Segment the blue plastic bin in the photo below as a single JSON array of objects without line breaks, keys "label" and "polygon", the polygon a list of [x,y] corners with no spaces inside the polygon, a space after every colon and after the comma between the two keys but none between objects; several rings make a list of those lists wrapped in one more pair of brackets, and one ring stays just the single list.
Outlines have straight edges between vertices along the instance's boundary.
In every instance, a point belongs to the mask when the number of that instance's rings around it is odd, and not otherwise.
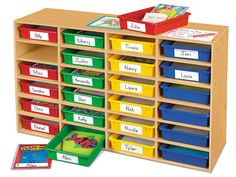
[{"label": "blue plastic bin", "polygon": [[163,76],[167,78],[170,78],[184,80],[192,81],[206,83],[210,83],[210,67],[200,66],[185,64],[176,63],[170,62],[161,62],[163,63],[159,66],[162,68]]},{"label": "blue plastic bin", "polygon": [[161,144],[159,148],[161,150],[163,159],[187,164],[204,168],[207,168],[209,164],[208,165],[209,159],[209,153],[207,152],[196,150],[191,149],[172,145]]},{"label": "blue plastic bin", "polygon": [[209,146],[209,132],[202,130],[198,130],[190,128],[182,127],[174,125],[165,124],[161,124],[159,127],[160,132],[161,131],[163,140],[166,140],[183,143],[192,145],[196,146],[207,147]]},{"label": "blue plastic bin", "polygon": [[[194,125],[198,126],[202,126],[207,127],[209,126],[210,112],[211,111],[199,108],[194,108],[186,106],[177,105],[166,103],[162,103],[159,107],[159,109],[161,112],[162,119],[165,120],[177,122]],[[177,107],[181,109],[176,109],[174,108]]]},{"label": "blue plastic bin", "polygon": [[179,42],[166,40],[161,43],[161,47],[163,48],[163,52],[164,56],[169,57],[179,58],[186,59],[197,60],[201,61],[208,62],[211,60],[211,47],[207,45],[202,45],[191,43]]},{"label": "blue plastic bin", "polygon": [[195,87],[179,85],[179,84],[162,83],[160,87],[162,88],[163,96],[163,97],[173,99],[192,102],[203,104],[209,104],[210,100],[210,90],[208,89],[199,88]]}]

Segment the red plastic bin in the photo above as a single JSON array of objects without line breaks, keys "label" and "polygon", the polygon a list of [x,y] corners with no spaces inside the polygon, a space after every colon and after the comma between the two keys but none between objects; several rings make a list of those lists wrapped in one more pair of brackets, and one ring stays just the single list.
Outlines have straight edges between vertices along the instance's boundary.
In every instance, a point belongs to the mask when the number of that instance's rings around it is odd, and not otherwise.
[{"label": "red plastic bin", "polygon": [[21,72],[23,75],[37,77],[53,80],[58,80],[58,73],[57,68],[56,66],[40,64],[29,62],[21,62],[19,65],[21,69]]},{"label": "red plastic bin", "polygon": [[187,12],[184,15],[180,16],[161,22],[157,23],[143,22],[142,19],[146,13],[151,11],[155,6],[151,7],[136,11],[117,16],[120,20],[120,27],[123,29],[140,32],[142,33],[149,34],[153,35],[163,33],[170,30],[184,26],[188,24],[188,18],[191,14]]},{"label": "red plastic bin", "polygon": [[40,132],[42,132],[48,134],[54,135],[58,134],[59,130],[59,125],[57,123],[45,120],[42,120],[30,117],[24,116],[23,116],[19,119],[22,121],[22,125],[24,129]]},{"label": "red plastic bin", "polygon": [[20,101],[22,105],[23,110],[25,111],[34,113],[41,114],[54,117],[59,117],[59,112],[58,105],[56,104],[48,103],[40,101],[28,99],[21,99]]},{"label": "red plastic bin", "polygon": [[56,43],[58,41],[57,36],[57,28],[51,27],[40,26],[34,25],[28,25],[24,24],[25,25],[21,25],[19,28],[21,34],[21,38],[25,39],[36,40],[51,42]]},{"label": "red plastic bin", "polygon": [[43,83],[39,82],[29,81],[22,80],[21,82],[20,80],[21,87],[22,85],[22,90],[24,93],[36,95],[47,97],[58,99],[58,87],[56,85]]}]

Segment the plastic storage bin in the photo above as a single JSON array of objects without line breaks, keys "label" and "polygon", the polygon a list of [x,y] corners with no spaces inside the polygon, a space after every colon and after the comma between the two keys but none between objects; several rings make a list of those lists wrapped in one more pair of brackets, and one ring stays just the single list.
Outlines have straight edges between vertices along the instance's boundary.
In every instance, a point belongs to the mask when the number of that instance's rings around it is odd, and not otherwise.
[{"label": "plastic storage bin", "polygon": [[163,47],[164,56],[169,57],[179,58],[186,59],[197,60],[201,61],[208,62],[211,60],[211,47],[207,45],[190,43],[183,42],[167,41],[163,41],[161,44],[162,49]]},{"label": "plastic storage bin", "polygon": [[163,63],[159,66],[162,68],[163,76],[167,78],[179,79],[182,80],[193,81],[197,82],[210,83],[210,67],[193,65],[176,63],[170,62],[161,62]]},{"label": "plastic storage bin", "polygon": [[204,168],[207,168],[208,166],[209,157],[209,153],[207,152],[181,147],[171,145],[161,144],[159,148],[161,150],[163,159],[187,164]]},{"label": "plastic storage bin", "polygon": [[117,16],[120,20],[120,25],[122,29],[124,29],[141,32],[147,34],[152,34],[150,35],[158,34],[177,28],[184,26],[188,24],[188,18],[190,14],[191,13],[186,13],[182,16],[177,17],[161,22],[157,23],[153,23],[147,22],[142,21],[142,19],[146,13],[151,11],[154,7],[155,6],[151,7],[136,11],[121,15]]},{"label": "plastic storage bin", "polygon": [[63,128],[49,143],[45,148],[48,152],[48,158],[55,160],[61,161],[84,166],[90,166],[102,149],[104,144],[104,138],[105,140],[104,132],[102,132],[95,130],[79,127],[65,125]]},{"label": "plastic storage bin", "polygon": [[32,25],[21,25],[19,28],[21,34],[21,38],[25,39],[36,40],[51,42],[56,43],[57,41],[57,28],[51,27],[40,26]]},{"label": "plastic storage bin", "polygon": [[22,121],[22,125],[24,129],[26,129],[30,130],[44,133],[48,134],[55,135],[57,134],[59,130],[59,126],[58,123],[46,120],[43,120],[35,118],[23,116],[19,119]]},{"label": "plastic storage bin", "polygon": [[47,97],[53,98],[57,99],[58,97],[58,87],[56,85],[43,83],[41,82],[28,81],[22,80],[21,82],[20,80],[21,87],[22,85],[22,90],[24,93],[36,95]]},{"label": "plastic storage bin", "polygon": [[71,49],[66,49],[61,52],[62,56],[63,54],[64,62],[65,64],[69,64],[73,65],[82,66],[88,67],[95,68],[103,69],[104,67],[104,54],[90,51],[86,51]]},{"label": "plastic storage bin", "polygon": [[100,112],[92,110],[80,108],[70,107],[67,106],[63,108],[62,111],[64,114],[67,121],[75,122],[89,125],[94,126],[100,127],[104,127],[105,123],[105,114],[102,112]]},{"label": "plastic storage bin", "polygon": [[58,80],[58,70],[56,66],[49,65],[43,64],[34,63],[30,62],[21,62],[19,65],[21,69],[21,73],[24,75],[34,77],[38,77],[53,80]]},{"label": "plastic storage bin", "polygon": [[108,60],[110,62],[111,70],[115,72],[122,72],[134,74],[145,76],[151,76],[149,77],[155,76],[155,60],[143,58],[132,57],[116,55],[113,55],[109,57]]},{"label": "plastic storage bin", "polygon": [[127,152],[131,154],[140,155],[140,156],[153,158],[155,154],[155,143],[151,141],[147,140],[140,139],[132,137],[121,135],[112,134],[109,138],[109,139],[111,143],[111,148],[114,150],[122,152]]},{"label": "plastic storage bin", "polygon": [[25,111],[34,113],[41,114],[54,117],[58,117],[59,115],[58,104],[51,103],[35,100],[27,99],[23,99],[23,97],[20,101],[22,105],[23,110]]},{"label": "plastic storage bin", "polygon": [[199,108],[196,108],[187,106],[177,105],[166,103],[162,103],[159,108],[160,112],[161,110],[162,119],[165,120],[177,122],[194,125],[198,126],[202,126],[206,127],[209,126],[210,112],[210,110],[203,109]]},{"label": "plastic storage bin", "polygon": [[95,88],[100,88],[100,89],[104,88],[104,73],[94,72],[96,71],[90,71],[75,69],[65,68],[67,69],[62,70],[61,72],[62,76],[63,74],[64,82],[68,84],[78,85]]},{"label": "plastic storage bin", "polygon": [[62,32],[62,33],[64,37],[64,42],[67,44],[79,45],[84,46],[99,48],[104,48],[104,34],[102,33],[86,31],[76,30],[72,30],[68,29]]},{"label": "plastic storage bin", "polygon": [[154,122],[146,120],[137,119],[130,117],[126,116],[112,115],[107,119],[111,122],[111,129],[116,131],[130,133],[130,134],[134,134],[146,137],[150,137],[150,138],[154,137],[154,133],[155,129]]},{"label": "plastic storage bin", "polygon": [[203,104],[209,104],[210,102],[210,93],[209,89],[200,88],[196,87],[186,86],[175,84],[162,83],[160,87],[162,88],[163,94],[164,97],[167,98],[173,99],[186,101],[198,103]]},{"label": "plastic storage bin", "polygon": [[150,97],[154,97],[155,93],[155,81],[142,79],[138,78],[134,78],[125,76],[112,75],[109,79],[109,80],[111,83],[111,88],[113,91],[129,93]]},{"label": "plastic storage bin", "polygon": [[194,129],[193,128],[183,127],[175,125],[161,124],[159,127],[159,129],[162,133],[162,137],[165,141],[166,140],[183,143],[192,145],[196,146],[207,147],[209,146],[209,132],[204,130]]},{"label": "plastic storage bin", "polygon": [[130,52],[134,52],[149,55],[154,55],[155,53],[155,41],[154,39],[137,37],[128,36],[120,35],[112,35],[110,38],[111,42],[112,50]]},{"label": "plastic storage bin", "polygon": [[153,101],[140,99],[128,97],[120,96],[116,95],[112,95],[108,100],[110,102],[111,110],[117,112],[125,112],[125,113],[137,115],[149,118],[153,118],[155,114],[155,104]]},{"label": "plastic storage bin", "polygon": [[104,93],[93,91],[86,90],[84,89],[64,88],[62,91],[64,95],[66,101],[69,102],[83,104],[92,106],[97,107],[103,108],[104,106],[104,102],[105,98]]}]

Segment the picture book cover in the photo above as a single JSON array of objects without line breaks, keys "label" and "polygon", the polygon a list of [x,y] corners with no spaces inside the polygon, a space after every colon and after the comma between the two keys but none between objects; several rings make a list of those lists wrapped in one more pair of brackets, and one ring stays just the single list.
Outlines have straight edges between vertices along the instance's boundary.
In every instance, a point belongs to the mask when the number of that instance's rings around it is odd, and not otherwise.
[{"label": "picture book cover", "polygon": [[14,161],[13,162],[12,169],[32,169],[47,168],[51,168],[51,161],[52,160],[48,159],[47,152],[45,149],[46,144],[20,144],[17,149]]},{"label": "picture book cover", "polygon": [[121,29],[120,27],[120,23],[119,18],[118,18],[114,16],[103,16],[99,18],[92,22],[87,25],[87,26],[101,28],[106,28],[119,30]]}]

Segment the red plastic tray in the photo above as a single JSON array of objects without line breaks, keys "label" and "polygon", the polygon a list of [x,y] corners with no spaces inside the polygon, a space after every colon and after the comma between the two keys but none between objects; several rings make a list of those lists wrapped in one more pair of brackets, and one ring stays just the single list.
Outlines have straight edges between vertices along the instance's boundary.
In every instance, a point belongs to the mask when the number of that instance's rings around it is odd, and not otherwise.
[{"label": "red plastic tray", "polygon": [[52,84],[44,84],[44,83],[28,81],[23,80],[21,81],[20,82],[20,83],[22,87],[22,91],[25,93],[36,95],[47,97],[58,99],[58,88],[56,88],[52,87]]},{"label": "red plastic tray", "polygon": [[32,130],[33,131],[42,132],[48,134],[54,135],[58,134],[59,130],[59,125],[54,125],[52,122],[43,120],[33,120],[33,118],[31,117],[23,116],[19,119],[21,119],[22,123],[24,129]]},{"label": "red plastic tray", "polygon": [[157,23],[153,23],[145,22],[141,21],[141,20],[147,12],[150,12],[154,7],[155,6],[132,12],[117,16],[120,20],[120,25],[122,29],[125,29],[153,35],[158,34],[177,28],[184,26],[188,24],[188,18],[191,14],[187,12],[184,15],[170,19],[167,20],[162,22]]},{"label": "red plastic tray", "polygon": [[36,64],[37,63],[27,62],[21,62],[19,65],[21,69],[21,73],[24,75],[29,76],[37,77],[53,80],[58,80],[58,71],[56,69],[44,68],[36,66],[32,66]]},{"label": "red plastic tray", "polygon": [[32,25],[21,25],[19,28],[21,35],[22,38],[25,39],[35,40],[46,41],[56,43],[58,41],[57,38],[57,28],[52,27],[48,27]]},{"label": "red plastic tray", "polygon": [[31,102],[34,100],[28,99],[21,99],[20,101],[22,105],[23,110],[29,112],[40,114],[46,115],[48,116],[59,117],[59,111],[58,106],[48,105],[43,104],[39,102],[40,103],[35,102]]}]

